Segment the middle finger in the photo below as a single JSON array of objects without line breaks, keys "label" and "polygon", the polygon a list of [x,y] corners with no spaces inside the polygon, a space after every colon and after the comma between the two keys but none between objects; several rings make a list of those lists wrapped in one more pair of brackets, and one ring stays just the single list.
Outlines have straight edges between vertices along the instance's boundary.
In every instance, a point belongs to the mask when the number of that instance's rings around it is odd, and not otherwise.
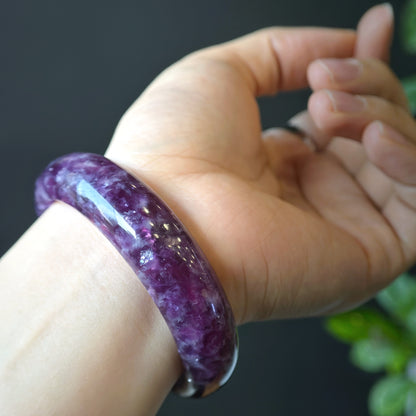
[{"label": "middle finger", "polygon": [[341,136],[356,140],[361,140],[362,133],[368,124],[377,120],[388,124],[416,144],[416,124],[411,114],[402,107],[396,104],[390,102],[382,98],[370,95],[355,95],[340,91],[328,90],[321,90],[312,94],[309,100],[308,107],[311,116],[318,128],[328,136]]}]

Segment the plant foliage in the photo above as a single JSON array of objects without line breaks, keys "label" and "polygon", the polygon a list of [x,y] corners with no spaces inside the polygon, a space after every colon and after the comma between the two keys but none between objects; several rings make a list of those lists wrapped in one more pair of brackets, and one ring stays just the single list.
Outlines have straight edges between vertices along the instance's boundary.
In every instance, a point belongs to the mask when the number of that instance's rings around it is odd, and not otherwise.
[{"label": "plant foliage", "polygon": [[369,408],[372,415],[377,416],[387,416],[416,415],[416,278],[408,274],[403,274],[388,287],[378,294],[376,299],[382,310],[374,308],[364,307],[329,318],[326,322],[326,327],[333,336],[341,341],[351,344],[350,357],[353,364],[365,371],[385,374],[371,389],[369,400]]},{"label": "plant foliage", "polygon": [[402,42],[404,48],[407,52],[412,54],[416,54],[416,0],[409,0],[403,9],[401,27]]}]

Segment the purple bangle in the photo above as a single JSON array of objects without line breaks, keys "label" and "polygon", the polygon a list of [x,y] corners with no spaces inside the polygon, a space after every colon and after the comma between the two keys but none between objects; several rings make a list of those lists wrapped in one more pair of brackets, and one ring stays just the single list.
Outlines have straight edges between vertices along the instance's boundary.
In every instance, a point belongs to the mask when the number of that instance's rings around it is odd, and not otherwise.
[{"label": "purple bangle", "polygon": [[217,277],[201,251],[172,211],[149,188],[103,156],[85,153],[73,153],[53,161],[37,179],[35,187],[36,210],[39,215],[55,201],[59,200],[71,205],[91,220],[112,243],[131,266],[161,312],[175,340],[184,368],[183,374],[174,387],[174,391],[184,397],[201,397],[213,392],[227,381],[235,367],[238,351],[238,339],[232,311]]}]

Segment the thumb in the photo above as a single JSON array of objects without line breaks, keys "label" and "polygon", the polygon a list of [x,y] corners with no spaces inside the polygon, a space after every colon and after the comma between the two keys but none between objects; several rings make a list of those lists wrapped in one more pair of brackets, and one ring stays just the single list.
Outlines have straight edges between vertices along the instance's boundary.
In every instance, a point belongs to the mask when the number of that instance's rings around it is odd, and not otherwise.
[{"label": "thumb", "polygon": [[355,31],[340,29],[312,28],[266,28],[229,42],[206,49],[199,52],[220,61],[239,71],[245,79],[255,96],[272,95],[282,90],[289,90],[307,87],[306,71],[309,64],[316,59],[327,57],[337,57],[342,58],[352,56],[355,42]]},{"label": "thumb", "polygon": [[390,52],[390,47],[392,42],[394,25],[394,14],[393,9],[390,3],[384,3],[368,10],[360,20],[357,30],[357,40],[355,48],[355,56],[358,58],[374,58],[379,59],[385,62],[389,62]]}]

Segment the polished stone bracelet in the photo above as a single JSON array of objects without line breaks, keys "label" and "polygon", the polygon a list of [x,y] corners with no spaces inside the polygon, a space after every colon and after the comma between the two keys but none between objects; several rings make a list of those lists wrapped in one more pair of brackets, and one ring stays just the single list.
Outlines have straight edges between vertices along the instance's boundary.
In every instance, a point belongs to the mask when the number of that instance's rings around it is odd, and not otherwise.
[{"label": "polished stone bracelet", "polygon": [[238,350],[238,340],[232,311],[217,277],[203,254],[179,220],[160,198],[145,185],[109,160],[102,156],[88,153],[73,153],[53,161],[37,179],[35,187],[36,210],[39,215],[55,201],[61,201],[75,208],[92,221],[119,251],[132,268],[161,312],[175,340],[183,366],[183,373],[174,388],[175,392],[185,397],[201,397],[213,392],[227,381],[235,366]]}]

